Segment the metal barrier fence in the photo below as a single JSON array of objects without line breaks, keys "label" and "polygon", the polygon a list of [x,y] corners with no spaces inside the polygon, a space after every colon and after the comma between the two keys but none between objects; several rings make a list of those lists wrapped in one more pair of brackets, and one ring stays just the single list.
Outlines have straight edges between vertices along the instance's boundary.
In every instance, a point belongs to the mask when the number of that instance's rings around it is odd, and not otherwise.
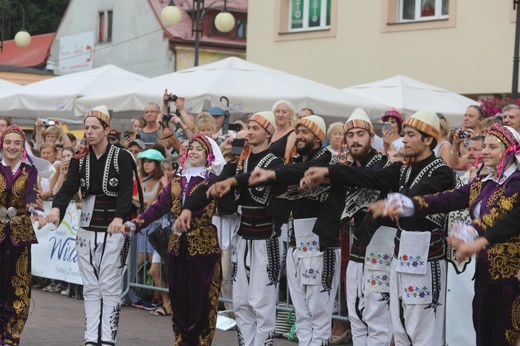
[{"label": "metal barrier fence", "polygon": [[[143,238],[135,236],[132,238],[122,290],[122,295],[125,299],[135,301],[140,298],[143,292],[159,291],[160,292],[168,292],[168,288],[159,286],[150,279],[148,267],[151,264],[146,264],[152,256],[152,253],[146,252],[139,254],[138,250]],[[224,303],[227,308],[221,312],[232,312],[232,300],[231,259],[233,246],[232,241],[233,235],[238,224],[238,217],[228,216],[224,217],[215,217],[214,222],[217,226],[220,245],[222,250],[222,272],[223,278],[221,294],[218,301]],[[290,293],[286,281],[282,278],[278,288],[280,288],[277,297],[277,311],[290,312],[294,310],[291,301]],[[345,294],[343,285],[340,283],[339,289],[336,293],[335,311],[332,319],[347,321]],[[284,241],[284,254],[282,257],[282,272],[285,272],[285,257],[288,241],[287,232]],[[352,224],[348,224],[347,231],[341,233],[342,236],[349,236],[349,244],[352,244]],[[165,275],[162,262],[159,266],[159,282],[162,282]],[[140,256],[145,259],[141,264],[139,260]],[[346,316],[340,315],[342,312]]]}]

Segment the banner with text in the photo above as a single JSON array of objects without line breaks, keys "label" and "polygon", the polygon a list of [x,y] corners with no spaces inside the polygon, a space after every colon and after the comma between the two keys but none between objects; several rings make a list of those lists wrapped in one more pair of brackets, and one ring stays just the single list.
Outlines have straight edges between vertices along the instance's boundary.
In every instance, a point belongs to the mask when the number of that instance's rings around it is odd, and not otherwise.
[{"label": "banner with text", "polygon": [[[39,243],[32,245],[32,275],[59,280],[77,284],[82,284],[80,273],[77,262],[78,260],[75,246],[79,220],[80,212],[76,207],[76,202],[71,202],[68,207],[63,221],[57,229],[53,230],[55,226],[51,224],[46,225],[39,230],[35,229]],[[50,212],[52,202],[44,201],[44,209],[46,214]]]}]

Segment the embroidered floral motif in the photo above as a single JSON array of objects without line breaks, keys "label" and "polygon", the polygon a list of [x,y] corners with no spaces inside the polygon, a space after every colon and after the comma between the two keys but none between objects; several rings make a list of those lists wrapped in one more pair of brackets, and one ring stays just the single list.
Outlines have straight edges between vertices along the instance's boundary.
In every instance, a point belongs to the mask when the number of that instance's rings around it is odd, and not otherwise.
[{"label": "embroidered floral motif", "polygon": [[421,256],[415,256],[411,255],[405,254],[399,257],[399,265],[405,267],[415,267],[424,266],[425,262]]},{"label": "embroidered floral motif", "polygon": [[317,280],[318,279],[320,274],[321,274],[319,269],[317,268],[308,268],[301,272],[301,274],[302,278],[307,279],[313,280]]},{"label": "embroidered floral motif", "polygon": [[390,254],[382,253],[378,253],[376,254],[372,252],[371,253],[367,255],[365,260],[367,264],[377,265],[376,264],[387,266],[390,267],[392,262],[392,257]]},{"label": "embroidered floral motif", "polygon": [[78,234],[77,236],[77,241],[76,239],[79,252],[83,252],[80,250],[86,249],[88,246],[88,239],[83,237],[80,237]]},{"label": "embroidered floral motif", "polygon": [[366,278],[366,283],[370,285],[372,287],[390,287],[390,276],[387,274],[371,274],[370,276]]},{"label": "embroidered floral motif", "polygon": [[425,298],[431,296],[431,293],[428,287],[424,286],[422,287],[414,286],[410,285],[410,286],[404,288],[404,294],[405,294],[407,298]]},{"label": "embroidered floral motif", "polygon": [[317,251],[319,251],[319,242],[315,240],[311,240],[313,241],[300,242],[300,243],[298,246],[298,250],[305,254]]}]

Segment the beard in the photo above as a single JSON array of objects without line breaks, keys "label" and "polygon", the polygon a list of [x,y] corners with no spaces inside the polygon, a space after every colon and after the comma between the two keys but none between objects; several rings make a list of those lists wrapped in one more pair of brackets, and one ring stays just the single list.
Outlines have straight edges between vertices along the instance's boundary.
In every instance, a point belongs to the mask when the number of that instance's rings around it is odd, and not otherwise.
[{"label": "beard", "polygon": [[298,144],[297,142],[296,152],[300,155],[305,155],[309,153],[314,147],[315,143],[314,141],[310,142],[308,142],[306,141],[303,147],[298,147],[299,142]]},{"label": "beard", "polygon": [[354,160],[361,160],[369,153],[371,149],[371,145],[369,144],[366,145],[361,147],[356,147],[357,152],[350,150],[349,151],[350,154]]}]

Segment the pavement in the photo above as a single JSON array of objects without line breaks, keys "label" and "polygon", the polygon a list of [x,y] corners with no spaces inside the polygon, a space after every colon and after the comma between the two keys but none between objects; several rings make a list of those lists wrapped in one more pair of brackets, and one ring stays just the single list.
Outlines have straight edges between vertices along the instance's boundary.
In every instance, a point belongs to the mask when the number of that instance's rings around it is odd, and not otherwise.
[{"label": "pavement", "polygon": [[[30,314],[21,338],[20,346],[61,345],[67,346],[72,345],[83,345],[84,327],[84,316],[83,301],[65,297],[57,293],[44,292],[40,289],[33,289]],[[145,346],[156,345],[160,346],[173,345],[174,340],[170,316],[152,316],[149,311],[123,306],[119,326],[118,337],[118,345]],[[217,329],[212,345],[221,346],[238,345],[236,331],[222,331]],[[296,346],[298,344],[284,339],[276,338],[274,344],[281,346],[287,345]]]}]

